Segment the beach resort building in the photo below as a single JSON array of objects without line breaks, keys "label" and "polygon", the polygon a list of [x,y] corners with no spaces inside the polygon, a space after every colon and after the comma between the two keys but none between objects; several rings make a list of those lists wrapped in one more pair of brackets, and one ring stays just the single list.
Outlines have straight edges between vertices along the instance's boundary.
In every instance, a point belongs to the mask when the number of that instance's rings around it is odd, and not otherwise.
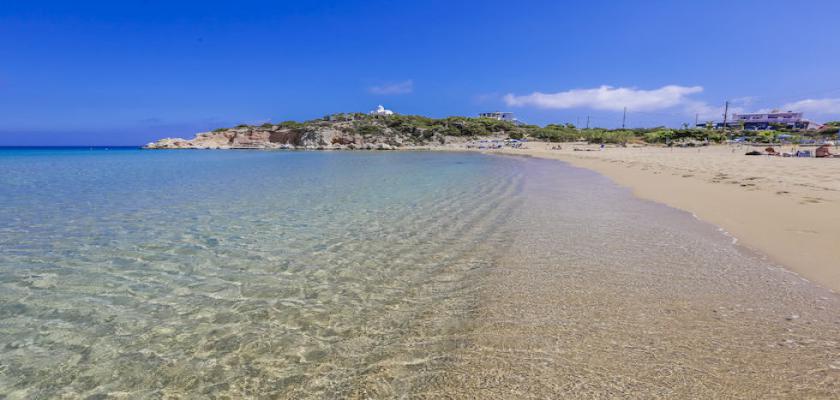
[{"label": "beach resort building", "polygon": [[387,116],[394,115],[394,112],[390,110],[386,109],[385,109],[383,105],[378,105],[376,109],[372,111],[369,112],[370,115],[380,115]]},{"label": "beach resort building", "polygon": [[[803,118],[803,113],[791,111],[782,112],[777,110],[766,113],[733,114],[732,119],[727,121],[726,126],[732,128],[742,128],[748,130],[772,130],[780,127],[784,127],[792,129],[819,129],[820,125]],[[715,122],[715,128],[719,129],[723,127],[723,122]],[[705,124],[698,124],[698,126],[705,126]]]}]

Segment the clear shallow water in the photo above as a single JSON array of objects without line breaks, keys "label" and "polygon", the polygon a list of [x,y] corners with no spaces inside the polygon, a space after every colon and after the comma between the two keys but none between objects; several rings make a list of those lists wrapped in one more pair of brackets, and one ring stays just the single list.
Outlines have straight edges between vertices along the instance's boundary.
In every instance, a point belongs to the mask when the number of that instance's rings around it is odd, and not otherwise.
[{"label": "clear shallow water", "polygon": [[17,150],[0,150],[0,395],[16,398],[84,397],[137,398],[274,397],[278,398],[509,397],[831,397],[840,392],[840,304],[836,296],[732,245],[730,239],[683,213],[638,199],[596,174],[551,161],[469,154],[411,153],[83,150]]},{"label": "clear shallow water", "polygon": [[840,296],[798,277],[765,258],[732,244],[732,238],[685,212],[635,198],[630,191],[593,172],[546,160],[521,160],[525,170],[519,207],[503,230],[510,243],[473,282],[478,288],[472,318],[477,323],[462,336],[469,345],[454,353],[448,369],[433,384],[424,387],[429,398],[651,398],[840,399]]},{"label": "clear shallow water", "polygon": [[[0,333],[0,393],[18,397],[87,396],[97,394],[136,396],[187,395],[348,395],[363,381],[379,374],[376,368],[397,371],[402,364],[421,363],[432,370],[446,361],[427,358],[450,344],[441,336],[448,329],[458,329],[469,297],[462,294],[465,276],[491,259],[481,247],[515,205],[520,171],[514,161],[475,155],[420,153],[185,152],[57,150],[0,150]],[[414,380],[390,371],[387,385],[408,389]]]}]

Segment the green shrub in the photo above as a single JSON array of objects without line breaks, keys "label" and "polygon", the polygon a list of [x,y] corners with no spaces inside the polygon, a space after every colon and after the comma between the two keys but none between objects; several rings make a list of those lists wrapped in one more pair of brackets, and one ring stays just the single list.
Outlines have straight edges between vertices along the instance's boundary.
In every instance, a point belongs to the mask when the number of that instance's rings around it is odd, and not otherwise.
[{"label": "green shrub", "polygon": [[656,130],[658,131],[648,132],[644,134],[643,139],[646,143],[667,143],[673,140],[674,135],[673,131],[669,130]]},{"label": "green shrub", "polygon": [[378,125],[368,123],[357,126],[356,131],[360,134],[364,136],[370,136],[379,135],[383,133],[383,128]]},{"label": "green shrub", "polygon": [[297,128],[303,126],[303,124],[295,121],[284,121],[279,124],[278,125],[282,128],[286,128],[288,129],[293,128]]}]

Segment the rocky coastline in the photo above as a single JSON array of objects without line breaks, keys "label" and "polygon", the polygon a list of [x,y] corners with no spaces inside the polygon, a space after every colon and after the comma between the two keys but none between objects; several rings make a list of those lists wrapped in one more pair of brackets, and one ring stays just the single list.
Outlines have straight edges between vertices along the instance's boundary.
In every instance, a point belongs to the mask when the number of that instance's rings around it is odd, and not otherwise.
[{"label": "rocky coastline", "polygon": [[[175,138],[165,138],[145,145],[144,149],[279,149],[302,150],[411,150],[458,146],[479,137],[475,135],[464,135],[455,130],[438,129],[436,126],[426,127],[394,123],[400,117],[376,118],[365,117],[346,117],[336,120],[326,117],[322,120],[308,121],[304,123],[286,122],[278,124],[246,125],[198,133],[193,139]],[[507,132],[502,131],[483,134],[480,139],[508,138]]]}]

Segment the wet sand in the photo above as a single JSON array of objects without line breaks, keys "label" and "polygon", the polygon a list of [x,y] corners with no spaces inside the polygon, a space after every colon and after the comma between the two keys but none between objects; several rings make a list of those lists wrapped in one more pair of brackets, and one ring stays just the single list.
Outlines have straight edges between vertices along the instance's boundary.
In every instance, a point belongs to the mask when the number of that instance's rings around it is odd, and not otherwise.
[{"label": "wet sand", "polygon": [[760,256],[733,245],[730,238],[687,213],[637,198],[593,172],[565,167],[545,167],[543,163],[526,181],[526,196],[505,236],[511,239],[501,258],[478,279],[479,293],[473,316],[476,325],[460,339],[467,344],[452,354],[452,366],[436,385],[423,392],[430,398],[837,398],[840,393],[840,299],[834,293],[804,280]]},{"label": "wet sand", "polygon": [[526,149],[506,149],[498,152],[564,160],[576,166],[592,169],[607,176],[617,183],[631,188],[637,196],[666,204],[692,213],[704,220],[721,227],[738,239],[739,243],[767,255],[804,277],[836,291],[840,289],[840,179],[840,159],[806,159],[743,155],[753,147],[741,146],[714,146],[699,148],[669,148],[653,147],[607,148],[603,151],[573,151],[574,148],[596,150],[596,146],[580,144],[561,144],[563,150],[550,150],[553,144],[529,143]]}]

